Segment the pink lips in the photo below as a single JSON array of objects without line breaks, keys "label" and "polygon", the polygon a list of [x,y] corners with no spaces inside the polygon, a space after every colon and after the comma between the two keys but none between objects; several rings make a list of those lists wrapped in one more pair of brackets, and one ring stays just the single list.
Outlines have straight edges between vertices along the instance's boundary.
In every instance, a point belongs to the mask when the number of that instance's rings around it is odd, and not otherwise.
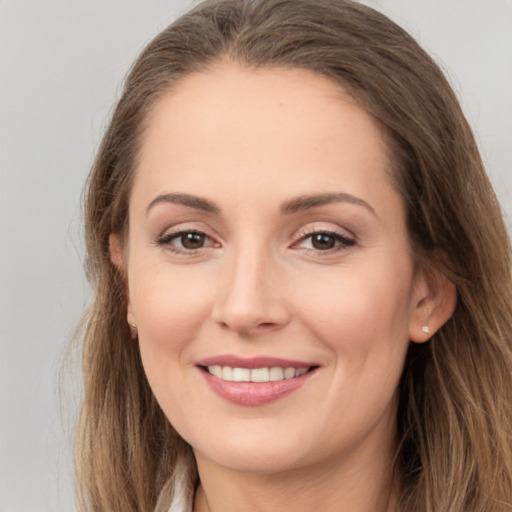
[{"label": "pink lips", "polygon": [[310,371],[301,376],[277,381],[261,382],[242,382],[226,381],[212,375],[204,368],[208,366],[215,366],[252,369],[277,367],[298,369],[316,367],[315,363],[307,363],[299,361],[263,356],[251,358],[243,358],[232,355],[223,355],[208,358],[198,361],[197,365],[211,390],[221,397],[235,404],[249,406],[256,406],[270,403],[298,389],[310,378],[314,371]]},{"label": "pink lips", "polygon": [[256,368],[271,367],[286,367],[301,368],[315,366],[315,364],[301,361],[284,359],[273,357],[261,356],[250,358],[244,358],[233,355],[222,355],[218,356],[210,357],[197,362],[196,364],[200,366],[214,366],[214,365],[235,367],[252,369]]}]

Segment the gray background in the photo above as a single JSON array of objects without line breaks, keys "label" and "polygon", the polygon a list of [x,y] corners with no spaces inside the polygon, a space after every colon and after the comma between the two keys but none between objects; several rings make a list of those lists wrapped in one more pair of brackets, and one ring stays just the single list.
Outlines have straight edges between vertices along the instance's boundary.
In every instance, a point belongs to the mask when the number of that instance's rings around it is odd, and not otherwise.
[{"label": "gray background", "polygon": [[[83,278],[80,203],[81,189],[111,107],[120,92],[120,83],[135,56],[148,40],[191,3],[187,0],[0,0],[0,389],[0,512],[61,512],[73,510],[71,448],[72,433],[80,391],[77,364],[61,357],[87,298],[87,287]],[[412,32],[445,68],[476,132],[490,173],[509,221],[512,217],[512,0],[366,0],[371,5],[383,11]]]}]

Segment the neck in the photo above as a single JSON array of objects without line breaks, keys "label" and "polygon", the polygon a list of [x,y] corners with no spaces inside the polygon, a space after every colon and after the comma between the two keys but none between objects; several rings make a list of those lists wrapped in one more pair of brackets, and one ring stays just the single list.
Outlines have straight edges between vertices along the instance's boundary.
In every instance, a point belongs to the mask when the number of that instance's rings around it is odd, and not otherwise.
[{"label": "neck", "polygon": [[268,512],[278,510],[294,510],[294,512],[315,512],[319,510],[326,512],[394,512],[396,508],[396,484],[393,480],[392,460],[390,456],[379,460],[373,459],[369,465],[368,460],[353,460],[347,459],[344,464],[334,461],[326,464],[324,460],[320,467],[309,467],[269,474],[245,473],[215,466],[207,460],[197,456],[200,480],[193,512],[221,512],[227,510],[236,510],[240,512]]}]

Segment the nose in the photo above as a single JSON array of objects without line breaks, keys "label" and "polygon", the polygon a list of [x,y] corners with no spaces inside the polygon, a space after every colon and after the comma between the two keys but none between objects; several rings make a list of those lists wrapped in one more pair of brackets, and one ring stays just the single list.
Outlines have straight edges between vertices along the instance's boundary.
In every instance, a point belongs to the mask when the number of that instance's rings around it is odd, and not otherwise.
[{"label": "nose", "polygon": [[276,262],[272,259],[271,255],[261,252],[246,250],[227,262],[217,293],[217,297],[212,313],[213,320],[222,327],[244,336],[252,336],[280,329],[290,321],[290,313],[286,293],[282,284],[283,279]]}]

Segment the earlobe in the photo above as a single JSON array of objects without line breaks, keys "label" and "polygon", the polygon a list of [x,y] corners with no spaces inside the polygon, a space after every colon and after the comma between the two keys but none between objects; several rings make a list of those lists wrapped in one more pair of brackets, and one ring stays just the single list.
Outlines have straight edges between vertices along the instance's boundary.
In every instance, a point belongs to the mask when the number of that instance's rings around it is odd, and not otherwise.
[{"label": "earlobe", "polygon": [[419,293],[415,296],[415,304],[413,314],[411,315],[409,327],[409,338],[412,342],[421,343],[428,341],[449,319],[452,315],[455,309],[457,300],[457,294],[455,285],[441,272],[435,271],[435,275],[422,276],[420,285],[418,288]]}]

